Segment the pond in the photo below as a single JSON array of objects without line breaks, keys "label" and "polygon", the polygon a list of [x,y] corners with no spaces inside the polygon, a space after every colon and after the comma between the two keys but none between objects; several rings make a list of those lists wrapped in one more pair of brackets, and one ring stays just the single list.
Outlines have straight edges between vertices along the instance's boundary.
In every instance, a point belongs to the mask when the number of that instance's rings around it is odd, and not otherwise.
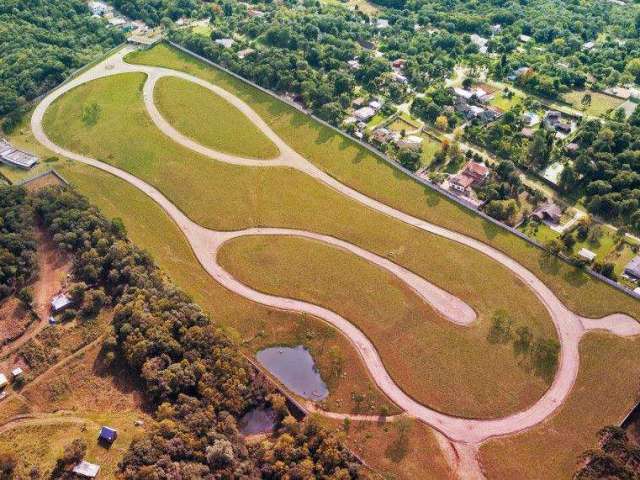
[{"label": "pond", "polygon": [[239,421],[238,425],[240,432],[244,435],[251,435],[261,433],[267,433],[272,431],[275,427],[277,416],[275,411],[268,407],[261,406],[253,409],[246,413]]},{"label": "pond", "polygon": [[326,398],[329,392],[316,367],[313,359],[307,349],[300,345],[296,347],[277,347],[269,348],[259,351],[256,356],[261,364],[290,390],[306,399],[317,401]]}]

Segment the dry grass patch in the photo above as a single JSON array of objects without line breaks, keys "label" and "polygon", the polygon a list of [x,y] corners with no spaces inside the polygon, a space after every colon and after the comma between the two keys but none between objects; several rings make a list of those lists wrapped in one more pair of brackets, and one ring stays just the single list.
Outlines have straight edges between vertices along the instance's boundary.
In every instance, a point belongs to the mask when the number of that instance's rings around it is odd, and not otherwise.
[{"label": "dry grass patch", "polygon": [[597,431],[604,426],[619,423],[638,400],[638,379],[640,375],[640,365],[637,360],[640,349],[640,339],[622,339],[602,333],[587,335],[580,346],[581,366],[577,381],[568,399],[555,415],[539,426],[523,434],[492,440],[483,445],[480,454],[482,465],[488,477],[497,479],[520,478],[547,480],[551,479],[570,478],[575,470],[578,457],[582,452],[595,446]]},{"label": "dry grass patch", "polygon": [[[417,421],[405,417],[397,421],[385,423],[367,422],[351,422],[346,429],[346,440],[349,448],[361,457],[368,467],[364,469],[365,478],[373,480],[389,479],[400,480],[441,480],[453,477],[446,459],[442,453],[435,437],[436,433],[429,427]],[[345,423],[323,418],[322,422],[331,427],[345,430]]]},{"label": "dry grass patch", "polygon": [[276,146],[240,111],[221,97],[199,85],[176,77],[163,77],[155,84],[154,99],[160,112],[176,129],[204,145],[220,151],[241,156],[265,159],[275,158],[279,152]]}]

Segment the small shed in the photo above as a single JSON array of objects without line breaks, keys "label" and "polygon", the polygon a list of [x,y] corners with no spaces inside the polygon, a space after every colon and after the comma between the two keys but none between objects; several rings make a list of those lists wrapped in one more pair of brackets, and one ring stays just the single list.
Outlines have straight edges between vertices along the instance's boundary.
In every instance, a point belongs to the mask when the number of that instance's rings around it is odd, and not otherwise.
[{"label": "small shed", "polygon": [[51,302],[51,311],[54,313],[60,312],[72,304],[71,299],[65,294],[59,294],[54,297]]},{"label": "small shed", "polygon": [[11,373],[12,377],[14,380],[21,377],[23,374],[24,373],[22,368],[18,367],[12,369]]},{"label": "small shed", "polygon": [[8,380],[5,374],[0,373],[0,388],[4,388],[8,383]]},{"label": "small shed", "polygon": [[99,435],[98,440],[106,443],[111,444],[116,440],[117,436],[117,430],[114,429],[106,426],[102,426]]},{"label": "small shed", "polygon": [[588,261],[586,262],[591,262],[595,259],[597,255],[593,252],[588,249],[584,248],[583,248],[578,252],[578,256],[582,259]]},{"label": "small shed", "polygon": [[631,260],[625,267],[624,272],[627,276],[632,277],[636,279],[640,279],[640,254]]},{"label": "small shed", "polygon": [[82,460],[82,461],[72,469],[73,473],[82,477],[87,478],[95,478],[98,474],[101,466],[94,464]]}]

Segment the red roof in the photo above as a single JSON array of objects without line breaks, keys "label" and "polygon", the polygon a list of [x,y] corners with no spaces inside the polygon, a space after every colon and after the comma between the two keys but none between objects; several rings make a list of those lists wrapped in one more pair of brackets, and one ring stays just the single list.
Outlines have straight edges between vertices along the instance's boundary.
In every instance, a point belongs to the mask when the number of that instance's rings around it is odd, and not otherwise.
[{"label": "red roof", "polygon": [[474,179],[471,177],[463,173],[458,175],[457,175],[451,179],[451,182],[464,188],[468,188],[469,187],[474,183]]},{"label": "red roof", "polygon": [[488,168],[481,164],[476,162],[470,161],[465,167],[464,172],[478,177],[484,177],[488,175]]}]

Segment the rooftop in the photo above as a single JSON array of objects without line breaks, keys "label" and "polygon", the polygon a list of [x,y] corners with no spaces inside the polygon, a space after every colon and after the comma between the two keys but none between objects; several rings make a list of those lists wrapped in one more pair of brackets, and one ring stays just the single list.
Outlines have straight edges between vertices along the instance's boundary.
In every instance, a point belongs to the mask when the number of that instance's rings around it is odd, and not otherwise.
[{"label": "rooftop", "polygon": [[90,463],[83,460],[79,464],[74,467],[72,471],[77,475],[88,478],[92,478],[96,477],[100,469],[100,466],[95,464]]}]

